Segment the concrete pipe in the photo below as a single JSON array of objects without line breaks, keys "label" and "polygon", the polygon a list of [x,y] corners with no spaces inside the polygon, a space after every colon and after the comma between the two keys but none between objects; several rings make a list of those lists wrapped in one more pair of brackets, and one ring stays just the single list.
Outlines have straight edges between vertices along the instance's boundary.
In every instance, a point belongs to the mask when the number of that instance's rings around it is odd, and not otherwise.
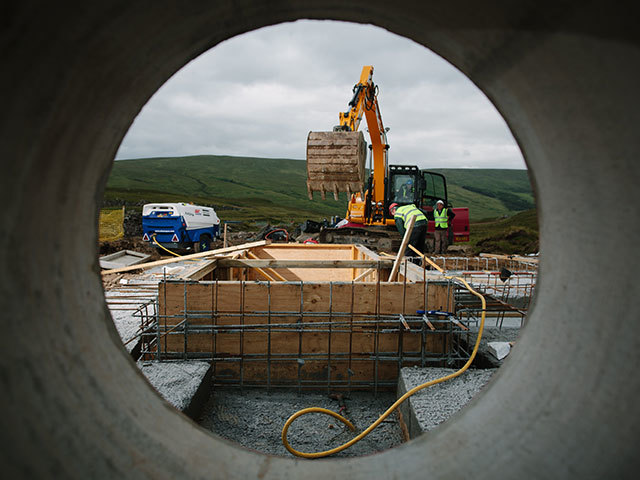
[{"label": "concrete pipe", "polygon": [[[640,432],[636,401],[639,389],[640,322],[632,300],[640,294],[636,280],[640,163],[638,86],[640,55],[635,12],[606,2],[540,2],[411,1],[241,0],[54,2],[27,0],[3,7],[0,47],[2,53],[1,214],[0,230],[2,319],[1,368],[2,461],[4,477],[139,478],[373,478],[485,478],[632,477],[639,465],[635,444]],[[136,114],[161,84],[192,58],[232,36],[263,26],[303,18],[324,18],[376,24],[429,47],[457,66],[485,92],[504,116],[528,161],[539,209],[542,259],[535,307],[517,349],[484,394],[435,433],[375,456],[344,460],[308,461],[269,457],[246,451],[207,433],[163,402],[149,387],[125,353],[106,308],[97,265],[97,210],[115,151]]]}]

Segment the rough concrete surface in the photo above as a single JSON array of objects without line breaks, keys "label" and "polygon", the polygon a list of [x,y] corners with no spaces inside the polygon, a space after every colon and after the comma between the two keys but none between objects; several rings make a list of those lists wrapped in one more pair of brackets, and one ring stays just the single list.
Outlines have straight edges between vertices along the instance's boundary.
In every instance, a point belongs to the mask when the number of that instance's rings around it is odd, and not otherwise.
[{"label": "rough concrete surface", "polygon": [[[468,403],[489,381],[496,369],[475,370],[469,369],[460,376],[442,383],[434,385],[416,393],[403,404],[402,410],[405,422],[412,438],[423,432],[431,430],[442,423]],[[402,395],[411,389],[426,382],[454,373],[457,369],[406,367],[401,370],[398,395]]]},{"label": "rough concrete surface", "polygon": [[[396,397],[392,392],[374,394],[367,392],[353,392],[342,401],[330,398],[326,393],[298,393],[294,391],[267,392],[263,390],[215,389],[198,422],[205,428],[244,447],[271,455],[291,456],[281,442],[281,431],[287,419],[300,409],[311,407],[321,407],[339,412],[341,405],[346,405],[346,416],[356,427],[355,434],[337,420],[322,414],[311,414],[298,418],[291,426],[288,433],[289,442],[295,449],[305,452],[323,451],[341,445],[369,426],[395,401]],[[367,455],[394,447],[403,442],[402,433],[395,412],[364,439],[337,455],[343,457]]]},{"label": "rough concrete surface", "polygon": [[193,397],[200,386],[210,366],[208,362],[192,361],[164,362],[147,361],[137,361],[138,367],[156,390],[162,397],[177,409],[182,411],[188,407]]}]

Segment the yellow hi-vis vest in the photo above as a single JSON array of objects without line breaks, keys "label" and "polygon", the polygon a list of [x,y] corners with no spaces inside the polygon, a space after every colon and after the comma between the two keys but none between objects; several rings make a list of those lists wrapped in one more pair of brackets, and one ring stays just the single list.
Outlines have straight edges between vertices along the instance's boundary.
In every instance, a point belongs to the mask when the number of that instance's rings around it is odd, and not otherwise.
[{"label": "yellow hi-vis vest", "polygon": [[436,228],[441,228],[445,229],[448,228],[448,216],[447,209],[443,208],[441,212],[439,213],[437,209],[437,208],[432,212],[434,213],[435,225]]},{"label": "yellow hi-vis vest", "polygon": [[398,218],[402,219],[405,225],[407,224],[410,217],[416,216],[416,222],[422,220],[426,222],[427,220],[424,214],[416,207],[412,204],[408,204],[397,208],[394,215],[394,219]]}]

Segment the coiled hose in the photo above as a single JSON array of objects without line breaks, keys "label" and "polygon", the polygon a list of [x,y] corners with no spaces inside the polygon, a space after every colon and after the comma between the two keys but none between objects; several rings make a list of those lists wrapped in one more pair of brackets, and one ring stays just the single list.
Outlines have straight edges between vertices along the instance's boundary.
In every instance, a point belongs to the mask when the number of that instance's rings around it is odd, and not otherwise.
[{"label": "coiled hose", "polygon": [[[477,339],[469,359],[458,371],[440,378],[425,383],[415,387],[404,394],[395,402],[372,424],[358,435],[344,444],[329,450],[318,452],[301,452],[291,447],[287,439],[287,433],[290,426],[296,419],[304,415],[314,413],[321,413],[331,416],[347,425],[353,431],[355,429],[354,425],[348,420],[337,413],[330,410],[318,407],[305,408],[295,413],[286,421],[282,431],[282,441],[286,449],[292,454],[299,457],[311,459],[326,457],[342,451],[348,448],[364,438],[391,414],[397,407],[414,394],[433,385],[444,382],[457,377],[467,370],[472,363],[478,351],[484,327],[485,319],[486,302],[484,297],[473,289],[465,280],[459,277],[445,276],[444,278],[455,280],[461,282],[471,293],[480,298],[482,306],[482,314]],[[424,260],[430,263],[442,273],[444,272],[441,268],[418,252]]]}]

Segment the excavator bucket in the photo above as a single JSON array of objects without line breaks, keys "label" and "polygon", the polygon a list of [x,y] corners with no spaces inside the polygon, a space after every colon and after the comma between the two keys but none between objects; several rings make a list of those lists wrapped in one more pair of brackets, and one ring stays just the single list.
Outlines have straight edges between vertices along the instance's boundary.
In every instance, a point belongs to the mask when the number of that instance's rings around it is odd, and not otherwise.
[{"label": "excavator bucket", "polygon": [[332,192],[336,201],[340,192],[345,192],[349,195],[356,192],[363,192],[365,179],[366,143],[362,132],[309,132],[307,146],[307,186],[309,198],[313,200],[313,191],[321,192],[322,199],[326,199],[326,192]]}]

